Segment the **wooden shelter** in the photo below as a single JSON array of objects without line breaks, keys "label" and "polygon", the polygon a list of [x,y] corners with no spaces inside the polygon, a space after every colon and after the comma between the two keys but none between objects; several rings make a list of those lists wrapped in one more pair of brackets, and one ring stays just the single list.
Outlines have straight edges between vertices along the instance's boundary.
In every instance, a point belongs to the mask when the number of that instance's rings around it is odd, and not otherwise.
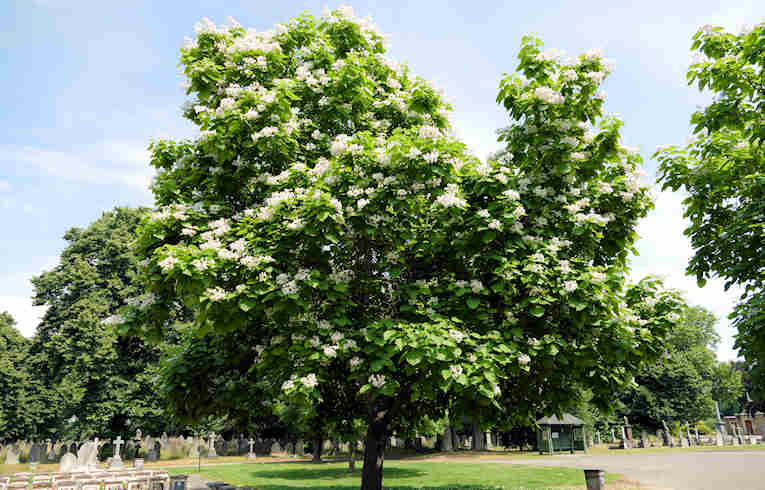
[{"label": "wooden shelter", "polygon": [[543,417],[537,421],[537,447],[540,453],[546,452],[551,454],[555,452],[568,451],[572,453],[576,450],[581,450],[587,453],[587,448],[586,435],[584,425],[584,421],[570,414],[564,414],[561,420],[557,416]]}]

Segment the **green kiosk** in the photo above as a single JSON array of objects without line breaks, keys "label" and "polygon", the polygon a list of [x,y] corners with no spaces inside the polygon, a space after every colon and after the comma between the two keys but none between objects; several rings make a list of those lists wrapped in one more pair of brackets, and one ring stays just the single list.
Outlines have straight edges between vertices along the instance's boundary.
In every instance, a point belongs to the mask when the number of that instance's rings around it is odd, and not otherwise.
[{"label": "green kiosk", "polygon": [[543,417],[537,421],[537,446],[540,454],[545,453],[552,454],[556,452],[568,451],[572,453],[576,450],[581,450],[587,453],[587,446],[585,430],[583,421],[572,415],[568,414],[564,414],[561,420],[557,416]]}]

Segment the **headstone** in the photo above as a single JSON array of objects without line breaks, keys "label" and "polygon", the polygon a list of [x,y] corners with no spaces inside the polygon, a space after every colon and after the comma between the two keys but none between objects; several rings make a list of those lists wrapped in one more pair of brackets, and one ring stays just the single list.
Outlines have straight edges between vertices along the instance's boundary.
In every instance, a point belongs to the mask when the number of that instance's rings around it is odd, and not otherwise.
[{"label": "headstone", "polygon": [[281,452],[281,448],[277,440],[271,445],[271,452],[270,450],[271,455]]},{"label": "headstone", "polygon": [[251,437],[248,442],[249,442],[249,448],[248,459],[252,460],[256,459],[256,455],[253,449],[253,447],[255,442]]},{"label": "headstone", "polygon": [[60,473],[70,473],[77,463],[77,459],[75,455],[69,452],[68,452],[60,459],[59,470]]},{"label": "headstone", "polygon": [[648,444],[648,437],[646,432],[642,430],[641,435],[641,437],[639,443],[639,447],[642,448],[646,448]]},{"label": "headstone", "polygon": [[36,442],[31,445],[29,456],[29,463],[39,463],[40,461],[42,449],[40,445]]},{"label": "headstone", "polygon": [[14,465],[20,464],[19,460],[20,456],[20,452],[18,448],[14,443],[8,446],[5,458],[5,464],[10,465],[16,464]]},{"label": "headstone", "polygon": [[632,447],[632,441],[628,438],[627,431],[627,427],[623,426],[622,425],[621,432],[621,436],[622,438],[620,446],[621,449],[631,449]]},{"label": "headstone", "polygon": [[207,457],[210,458],[217,458],[217,453],[215,447],[215,441],[216,437],[215,433],[211,433],[210,435],[209,433],[208,444],[208,453]]},{"label": "headstone", "polygon": [[156,444],[155,447],[154,447],[149,450],[145,459],[150,462],[156,462],[159,458],[158,450],[157,449]]},{"label": "headstone", "polygon": [[238,448],[239,444],[237,439],[232,438],[231,440],[226,443],[225,444],[225,453],[222,455],[227,456],[238,455]]},{"label": "headstone", "polygon": [[669,430],[664,420],[662,420],[663,430],[663,445],[666,447],[674,447],[674,443]]},{"label": "headstone", "polygon": [[92,443],[92,447],[90,455],[88,462],[88,466],[92,468],[97,468],[99,463],[99,449],[104,445],[106,441],[100,441],[99,438],[95,438],[94,442]]},{"label": "headstone", "polygon": [[114,448],[114,454],[111,460],[109,467],[111,469],[120,469],[124,468],[124,463],[121,458],[121,447],[125,442],[118,435],[117,439],[112,441]]},{"label": "headstone", "polygon": [[45,461],[49,463],[55,461],[56,459],[56,455],[54,447],[54,445],[51,439],[47,439],[46,441],[45,456]]},{"label": "headstone", "polygon": [[624,416],[624,429],[623,434],[624,436],[624,440],[629,441],[629,448],[633,447],[633,441],[632,428],[628,421],[628,417]]},{"label": "headstone", "polygon": [[295,446],[296,450],[296,456],[299,457],[303,457],[305,453],[304,452],[304,442],[300,439],[298,439]]}]

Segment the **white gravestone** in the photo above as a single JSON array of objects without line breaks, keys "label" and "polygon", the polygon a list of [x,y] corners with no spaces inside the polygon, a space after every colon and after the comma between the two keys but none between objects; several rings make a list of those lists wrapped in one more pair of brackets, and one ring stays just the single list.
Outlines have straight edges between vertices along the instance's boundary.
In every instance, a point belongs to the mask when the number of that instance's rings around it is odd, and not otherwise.
[{"label": "white gravestone", "polygon": [[253,447],[255,442],[251,437],[248,442],[249,442],[249,448],[248,459],[252,460],[256,459],[256,455],[253,449]]},{"label": "white gravestone", "polygon": [[5,459],[5,464],[11,465],[12,464],[16,465],[20,463],[19,458],[20,460],[20,452],[16,445],[12,444],[8,448]]},{"label": "white gravestone", "polygon": [[120,469],[124,468],[124,463],[121,458],[120,451],[124,441],[119,437],[113,441],[114,449],[114,454],[109,467],[112,469]]}]

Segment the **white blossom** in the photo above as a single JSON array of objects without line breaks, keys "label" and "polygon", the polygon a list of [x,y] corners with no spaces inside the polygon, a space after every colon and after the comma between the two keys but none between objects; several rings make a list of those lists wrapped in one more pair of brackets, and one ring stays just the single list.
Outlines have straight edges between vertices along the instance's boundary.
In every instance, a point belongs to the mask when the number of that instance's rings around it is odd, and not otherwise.
[{"label": "white blossom", "polygon": [[381,374],[373,374],[369,377],[368,381],[372,386],[376,388],[380,388],[385,385],[386,381],[386,379],[385,375]]},{"label": "white blossom", "polygon": [[227,293],[223,289],[219,287],[213,288],[208,288],[205,294],[213,301],[219,301],[225,299]]},{"label": "white blossom", "polygon": [[313,388],[317,386],[318,384],[318,380],[316,375],[312,373],[300,378],[300,382],[306,387],[309,388]]}]

